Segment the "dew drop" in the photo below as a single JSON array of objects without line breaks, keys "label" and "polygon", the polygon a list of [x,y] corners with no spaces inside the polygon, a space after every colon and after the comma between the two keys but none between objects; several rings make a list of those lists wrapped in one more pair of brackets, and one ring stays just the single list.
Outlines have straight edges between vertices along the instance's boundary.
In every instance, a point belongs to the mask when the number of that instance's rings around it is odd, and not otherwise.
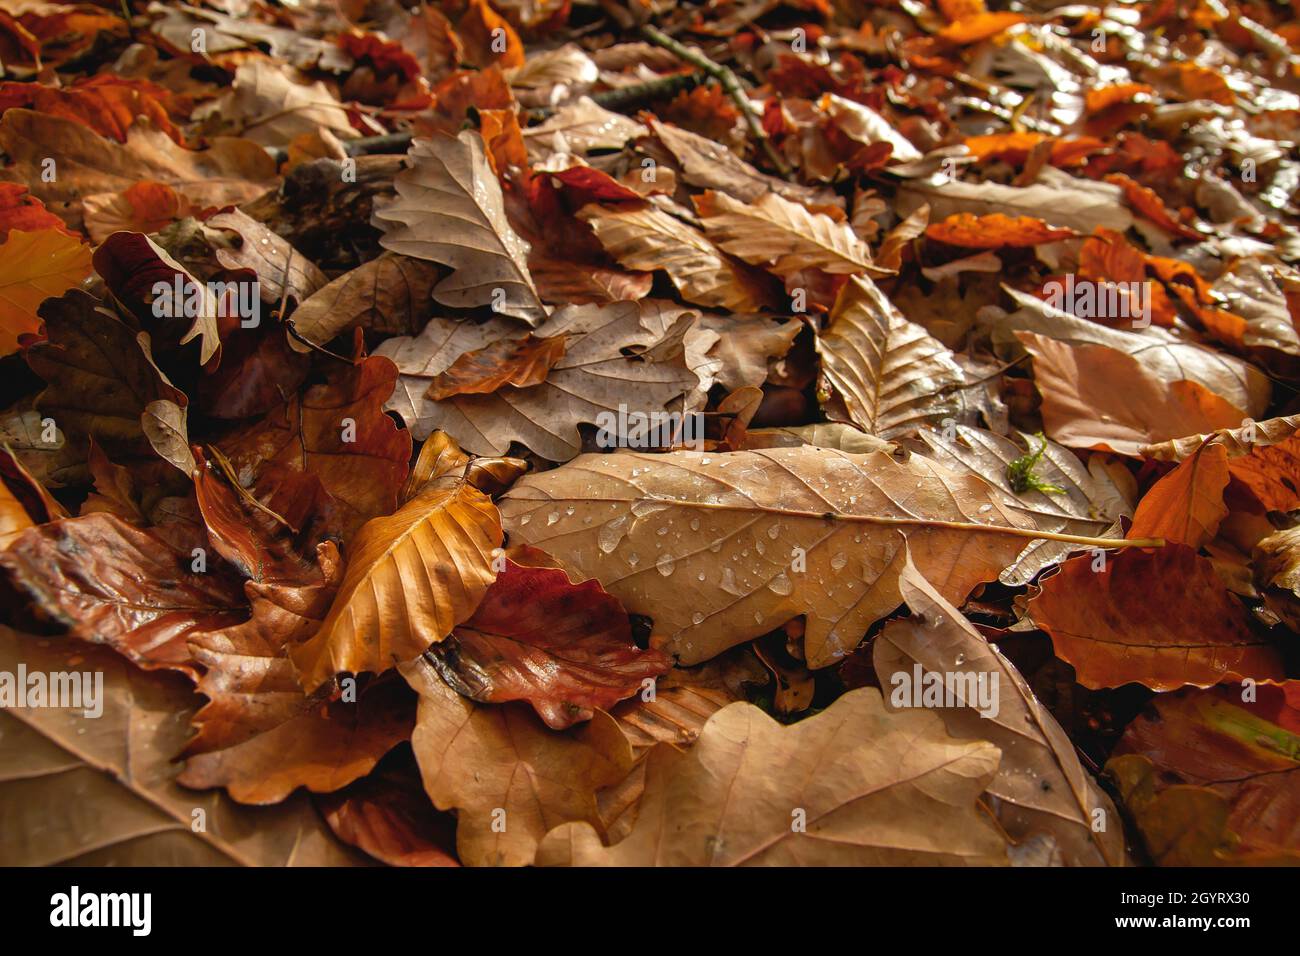
[{"label": "dew drop", "polygon": [[665,577],[670,576],[673,572],[675,568],[675,560],[668,552],[660,555],[656,562],[656,567],[660,574]]},{"label": "dew drop", "polygon": [[785,572],[780,572],[768,582],[768,588],[776,594],[784,596],[791,594],[793,590],[793,584]]},{"label": "dew drop", "polygon": [[624,529],[629,518],[625,515],[617,518],[603,525],[598,534],[598,545],[601,551],[606,554],[613,552],[624,535]]}]

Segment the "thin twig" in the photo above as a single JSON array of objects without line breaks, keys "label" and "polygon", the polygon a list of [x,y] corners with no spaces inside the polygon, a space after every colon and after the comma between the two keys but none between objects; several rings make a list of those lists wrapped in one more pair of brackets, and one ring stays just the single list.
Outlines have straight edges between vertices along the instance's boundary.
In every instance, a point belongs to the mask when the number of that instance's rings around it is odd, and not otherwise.
[{"label": "thin twig", "polygon": [[716,81],[730,97],[744,116],[751,135],[763,150],[769,161],[782,178],[789,179],[792,171],[778,152],[763,128],[759,117],[735,73],[728,67],[718,63],[699,51],[686,46],[653,25],[646,24],[640,27],[641,34],[649,41],[670,51],[684,61],[693,65]]}]

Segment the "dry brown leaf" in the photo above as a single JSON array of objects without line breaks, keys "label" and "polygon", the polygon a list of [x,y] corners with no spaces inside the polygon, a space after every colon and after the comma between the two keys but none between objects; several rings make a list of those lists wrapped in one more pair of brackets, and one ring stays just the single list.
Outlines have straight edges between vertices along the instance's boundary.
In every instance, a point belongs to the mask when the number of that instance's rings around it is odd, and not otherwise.
[{"label": "dry brown leaf", "polygon": [[[927,448],[927,456],[956,473],[974,473],[1019,502],[1018,507],[1032,515],[1037,527],[1073,534],[1120,537],[1119,517],[1132,513],[1104,468],[1086,468],[1070,450],[1052,441],[1021,433],[1020,443],[992,432],[963,425],[954,425],[955,433],[950,439],[943,430],[921,429],[920,436]],[[999,579],[1012,587],[1027,584],[1043,569],[1060,561],[1073,549],[1068,543],[1043,540],[1030,543]],[[1012,487],[1008,470],[1031,449],[1037,449],[1045,441],[1046,446],[1032,473],[1042,481],[1060,490],[1054,493],[1031,487],[1018,492]]]},{"label": "dry brown leaf", "polygon": [[[359,267],[340,276],[319,289],[299,305],[291,317],[291,325],[300,337],[315,345],[324,345],[336,336],[358,327],[380,333],[413,335],[420,330],[432,309],[431,294],[441,275],[440,267],[421,260],[386,252]],[[291,347],[300,352],[311,352],[310,346],[295,338],[290,338]]]},{"label": "dry brown leaf", "polygon": [[478,705],[448,688],[423,656],[400,670],[421,697],[412,744],[428,796],[439,810],[457,810],[457,852],[465,865],[531,865],[537,846],[547,831],[569,820],[598,821],[595,791],[623,779],[632,762],[628,745],[614,721],[602,711],[580,729],[560,734],[547,729],[526,704]]},{"label": "dry brown leaf", "polygon": [[787,199],[807,205],[842,205],[843,201],[833,191],[794,184],[761,172],[742,160],[727,148],[703,136],[657,120],[650,120],[650,126],[655,136],[668,150],[681,168],[681,176],[687,183],[704,189],[721,191],[743,202],[754,202],[771,191]]},{"label": "dry brown leaf", "polygon": [[1016,335],[1034,358],[1035,383],[1043,401],[1041,409],[1046,432],[1062,444],[1077,448],[1095,448],[1135,456],[1143,446],[1195,432],[1232,427],[1247,417],[1242,410],[1195,381],[1182,379],[1166,382],[1158,379],[1133,356],[1101,345],[1071,345],[1026,331]]},{"label": "dry brown leaf", "polygon": [[393,252],[450,266],[454,272],[434,286],[433,298],[444,305],[462,308],[490,305],[497,313],[512,316],[535,326],[547,315],[527,267],[529,244],[518,236],[506,218],[501,188],[487,158],[482,138],[476,131],[463,131],[456,139],[445,135],[414,141],[408,154],[410,166],[395,178],[396,200],[374,211],[374,224],[386,232],[380,244]]},{"label": "dry brown leaf", "polygon": [[648,759],[645,793],[637,822],[628,838],[607,849],[589,823],[571,823],[549,832],[537,853],[538,865],[621,866],[856,865],[1005,865],[1006,843],[976,804],[980,792],[992,779],[998,765],[999,749],[986,741],[954,741],[932,713],[888,714],[876,689],[862,688],[844,695],[823,712],[785,728],[748,703],[735,703],[712,716],[697,742],[684,754],[667,745],[658,745]]},{"label": "dry brown leaf", "polygon": [[577,214],[588,222],[607,252],[622,265],[630,269],[666,272],[684,299],[693,304],[739,312],[758,312],[767,304],[768,294],[761,281],[726,256],[698,230],[660,208],[652,206],[612,209],[590,204]]},{"label": "dry brown leaf", "polygon": [[[535,334],[542,338],[565,337],[566,351],[541,385],[480,395],[460,395],[438,402],[426,396],[431,382],[463,355],[512,333],[497,319],[481,325],[448,319],[433,319],[419,337],[388,339],[376,352],[394,359],[402,373],[388,407],[398,413],[418,440],[439,429],[476,454],[506,454],[512,442],[519,442],[551,461],[565,461],[577,455],[582,447],[578,424],[599,422],[602,415],[618,417],[619,411],[664,415],[666,404],[694,391],[700,382],[687,363],[687,336],[694,324],[694,313],[656,299],[599,306],[572,306],[559,309]],[[516,328],[512,335],[522,338],[523,330]]]},{"label": "dry brown leaf", "polygon": [[[5,171],[16,181],[28,183],[34,195],[72,226],[80,225],[83,200],[91,196],[122,193],[142,178],[170,185],[198,207],[223,206],[253,199],[276,186],[274,161],[259,145],[243,139],[216,138],[208,150],[193,151],[181,148],[169,136],[140,120],[129,131],[125,145],[105,138],[74,121],[20,109],[9,109],[0,120],[0,146],[12,165]],[[41,175],[45,158],[56,156],[59,174],[51,180]]]},{"label": "dry brown leaf", "polygon": [[[0,801],[8,824],[0,836],[0,858],[6,865],[157,866],[265,865],[270,866],[336,866],[360,863],[363,859],[335,841],[303,794],[272,808],[240,807],[218,792],[196,793],[175,783],[180,767],[171,761],[188,733],[185,715],[199,703],[184,680],[174,675],[142,674],[112,652],[71,641],[42,639],[0,628],[0,667],[12,674],[21,663],[36,672],[103,672],[103,714],[96,720],[84,720],[81,711],[58,708],[7,708],[0,713],[0,730],[6,770]],[[205,827],[195,828],[196,811],[202,811]]]},{"label": "dry brown leaf", "polygon": [[308,82],[298,71],[264,58],[246,60],[237,68],[231,89],[206,107],[222,127],[231,129],[246,139],[264,146],[282,146],[302,135],[325,129],[340,139],[352,139],[359,135],[349,121],[347,112],[323,81]]},{"label": "dry brown leaf", "polygon": [[1123,865],[1126,857],[1122,822],[1111,801],[1084,770],[1069,739],[1049,710],[1040,703],[1016,668],[908,563],[900,578],[901,593],[913,616],[889,623],[873,643],[873,660],[889,710],[914,707],[928,682],[951,689],[957,705],[936,709],[950,733],[959,738],[988,740],[1003,752],[998,770],[987,791],[1002,828],[1018,843],[1042,833],[1053,837],[1069,865]]},{"label": "dry brown leaf", "polygon": [[543,122],[523,131],[523,138],[531,161],[535,163],[545,160],[555,149],[557,141],[565,146],[564,152],[583,154],[594,149],[620,149],[629,140],[647,134],[645,126],[620,114],[604,109],[588,97],[582,96],[574,103],[559,110]]},{"label": "dry brown leaf", "polygon": [[911,432],[926,421],[955,413],[953,404],[944,401],[948,392],[966,384],[966,377],[949,350],[904,316],[869,278],[853,276],[842,289],[831,311],[827,329],[818,339],[825,375],[844,400],[853,422],[875,436],[888,439]]},{"label": "dry brown leaf", "polygon": [[500,501],[502,519],[513,540],[536,545],[584,577],[595,577],[631,611],[655,619],[656,644],[687,664],[698,663],[782,625],[802,613],[808,617],[804,651],[810,668],[825,667],[854,650],[869,626],[898,606],[897,575],[905,538],[918,567],[950,601],[959,602],[981,581],[993,580],[1038,533],[1008,497],[974,476],[957,476],[916,454],[903,464],[886,454],[856,455],[804,446],[751,452],[587,455],[559,468],[523,478]]},{"label": "dry brown leaf", "polygon": [[545,338],[531,334],[519,339],[501,339],[481,349],[463,353],[453,364],[433,378],[425,396],[435,401],[466,394],[489,394],[504,388],[524,388],[545,382],[550,371],[564,355],[567,341],[563,335]]},{"label": "dry brown leaf", "polygon": [[1132,681],[1161,692],[1189,685],[1204,687],[1249,677],[1260,681],[1283,677],[1281,654],[1267,641],[1252,633],[1243,605],[1223,586],[1210,561],[1182,544],[1148,551],[1130,551],[1106,558],[1100,571],[1093,568],[1098,558],[1086,555],[1066,561],[1057,574],[1045,580],[1029,607],[1033,621],[1051,635],[1057,656],[1073,665],[1079,682],[1089,688],[1116,687]]},{"label": "dry brown leaf", "polygon": [[[1216,351],[1188,338],[1154,326],[1137,331],[1110,328],[1097,322],[1077,317],[1025,293],[1003,285],[1004,290],[1020,307],[1018,311],[998,318],[992,332],[995,341],[1015,341],[1018,332],[1030,332],[1072,346],[1092,345],[1103,346],[1127,354],[1136,360],[1150,377],[1162,384],[1186,380],[1194,382],[1252,417],[1259,417],[1268,406],[1272,389],[1269,379],[1258,369],[1241,359]],[[1242,424],[1239,418],[1232,426]]]},{"label": "dry brown leaf", "polygon": [[439,474],[392,515],[373,519],[363,526],[349,546],[346,570],[331,608],[313,637],[289,651],[303,687],[310,693],[340,673],[382,672],[420,656],[430,645],[444,639],[456,625],[469,618],[496,576],[491,559],[503,541],[500,520],[493,502],[460,473]]},{"label": "dry brown leaf", "polygon": [[[1269,419],[1258,422],[1251,421],[1234,428],[1217,430],[1213,434],[1216,442],[1224,445],[1231,460],[1251,453],[1254,449],[1263,448],[1282,443],[1295,436],[1300,429],[1300,414]],[[1181,462],[1197,451],[1205,442],[1210,434],[1197,434],[1143,447],[1140,451],[1143,457],[1166,461]]]},{"label": "dry brown leaf", "polygon": [[725,251],[751,264],[761,266],[783,278],[791,277],[806,269],[816,269],[835,275],[887,276],[893,273],[875,265],[865,242],[859,239],[847,222],[837,222],[823,213],[814,213],[804,206],[773,193],[765,194],[749,205],[719,192],[707,192],[694,199],[706,235]]}]

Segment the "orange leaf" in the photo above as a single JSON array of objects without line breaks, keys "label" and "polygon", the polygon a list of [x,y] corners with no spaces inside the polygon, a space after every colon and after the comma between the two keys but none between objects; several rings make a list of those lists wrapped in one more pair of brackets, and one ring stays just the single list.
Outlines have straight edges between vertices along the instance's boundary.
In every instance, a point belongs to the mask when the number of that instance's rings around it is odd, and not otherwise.
[{"label": "orange leaf", "polygon": [[1227,450],[1222,444],[1212,443],[1204,446],[1157,482],[1140,501],[1129,534],[1130,538],[1163,538],[1167,541],[1199,548],[1214,538],[1220,523],[1229,511],[1222,498],[1229,479]]},{"label": "orange leaf", "polygon": [[1269,446],[1257,446],[1247,455],[1231,459],[1229,469],[1232,477],[1243,484],[1265,510],[1289,511],[1300,508],[1300,434]]},{"label": "orange leaf", "polygon": [[960,247],[981,249],[1014,248],[1025,248],[1048,242],[1074,237],[1079,234],[1071,230],[1052,227],[1039,218],[1025,216],[1010,217],[1000,213],[980,216],[970,213],[959,213],[948,217],[942,222],[927,226],[926,233],[928,238]]},{"label": "orange leaf", "polygon": [[1279,652],[1249,629],[1244,607],[1221,583],[1210,560],[1179,544],[1157,549],[1130,550],[1106,560],[1104,569],[1093,570],[1094,558],[1086,555],[1065,561],[1059,573],[1043,581],[1041,593],[1029,603],[1033,621],[1050,634],[1057,656],[1074,666],[1078,682],[1093,690],[1136,682],[1156,691],[1174,690],[1188,684],[1204,687],[1245,677],[1263,680],[1284,677]]},{"label": "orange leaf", "polygon": [[90,196],[84,200],[86,230],[94,241],[102,242],[115,232],[123,231],[149,234],[159,231],[174,222],[192,214],[193,210],[188,199],[166,184],[147,180],[136,183],[121,193]]},{"label": "orange leaf", "polygon": [[1181,238],[1196,240],[1204,238],[1202,234],[1178,221],[1165,206],[1163,202],[1153,190],[1143,186],[1122,173],[1112,173],[1105,177],[1106,181],[1120,186],[1123,191],[1126,202],[1138,213],[1167,231]]},{"label": "orange leaf", "polygon": [[549,371],[564,354],[566,345],[565,336],[537,337],[530,333],[521,339],[501,339],[481,349],[462,354],[450,367],[433,378],[426,394],[429,399],[439,400],[462,394],[488,394],[507,386],[522,388],[544,382]]},{"label": "orange leaf", "polygon": [[62,228],[48,228],[33,232],[13,229],[0,247],[0,356],[17,351],[20,335],[38,333],[42,326],[36,310],[46,298],[60,295],[86,278],[91,273],[91,253],[89,247]]},{"label": "orange leaf", "polygon": [[1015,334],[1033,357],[1035,382],[1042,397],[1042,414],[1047,434],[1066,446],[1116,451],[1121,454],[1136,455],[1141,446],[1176,437],[1239,426],[1245,416],[1240,410],[1196,381],[1161,382],[1130,354],[1100,345],[1072,345],[1022,330]]},{"label": "orange leaf", "polygon": [[154,126],[179,143],[183,142],[181,134],[172,123],[164,104],[167,92],[147,82],[123,79],[113,76],[99,76],[80,82],[66,89],[48,87],[32,83],[0,82],[0,110],[19,107],[73,120],[121,143],[127,142],[127,131],[139,115],[147,116]]},{"label": "orange leaf", "polygon": [[1090,115],[1095,114],[1116,105],[1147,100],[1153,93],[1153,87],[1144,83],[1127,83],[1090,89],[1085,93],[1085,112]]},{"label": "orange leaf", "polygon": [[470,0],[468,8],[456,25],[456,30],[464,42],[464,52],[466,60],[481,70],[495,63],[504,70],[522,66],[525,61],[524,47],[517,31],[485,0]]},{"label": "orange leaf", "polygon": [[4,242],[11,230],[18,229],[27,232],[34,232],[45,229],[53,229],[73,237],[77,234],[68,229],[62,219],[47,210],[43,203],[37,198],[28,194],[28,186],[18,183],[0,183],[0,243]]},{"label": "orange leaf", "polygon": [[985,12],[965,17],[947,25],[937,33],[938,38],[957,45],[967,45],[991,38],[1016,25],[1027,21],[1025,17],[1017,13],[1001,12],[993,13]]}]

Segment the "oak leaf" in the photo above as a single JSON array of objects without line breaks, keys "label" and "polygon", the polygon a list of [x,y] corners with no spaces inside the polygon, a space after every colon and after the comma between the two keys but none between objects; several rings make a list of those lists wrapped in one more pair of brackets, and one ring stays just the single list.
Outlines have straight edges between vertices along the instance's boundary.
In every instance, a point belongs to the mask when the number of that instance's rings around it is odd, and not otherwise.
[{"label": "oak leaf", "polygon": [[806,446],[749,452],[587,455],[559,468],[523,478],[499,501],[503,522],[513,540],[537,545],[583,577],[594,577],[630,611],[655,619],[655,644],[687,664],[700,662],[782,625],[800,614],[808,615],[804,647],[809,667],[824,667],[854,650],[869,626],[901,603],[896,584],[903,541],[909,542],[916,565],[951,601],[962,601],[977,582],[994,579],[1038,533],[1008,497],[974,476],[957,476],[916,454],[903,464],[886,454],[856,455]]},{"label": "oak leaf", "polygon": [[734,703],[711,717],[698,740],[685,754],[661,744],[649,756],[643,806],[630,836],[607,848],[589,824],[571,823],[548,832],[537,853],[538,865],[622,866],[861,865],[1005,865],[1005,842],[977,807],[977,797],[996,772],[1000,751],[992,743],[952,739],[935,716],[927,713],[888,714],[876,689],[864,688],[846,693],[825,711],[785,728],[748,703]]},{"label": "oak leaf", "polygon": [[380,244],[391,251],[448,265],[454,270],[433,289],[433,298],[442,304],[457,307],[492,306],[494,310],[537,326],[547,315],[527,267],[529,244],[519,237],[506,218],[501,188],[488,162],[482,137],[475,131],[464,131],[456,138],[442,136],[414,141],[408,155],[411,166],[395,178],[396,200],[374,212],[375,225],[386,232]]}]

